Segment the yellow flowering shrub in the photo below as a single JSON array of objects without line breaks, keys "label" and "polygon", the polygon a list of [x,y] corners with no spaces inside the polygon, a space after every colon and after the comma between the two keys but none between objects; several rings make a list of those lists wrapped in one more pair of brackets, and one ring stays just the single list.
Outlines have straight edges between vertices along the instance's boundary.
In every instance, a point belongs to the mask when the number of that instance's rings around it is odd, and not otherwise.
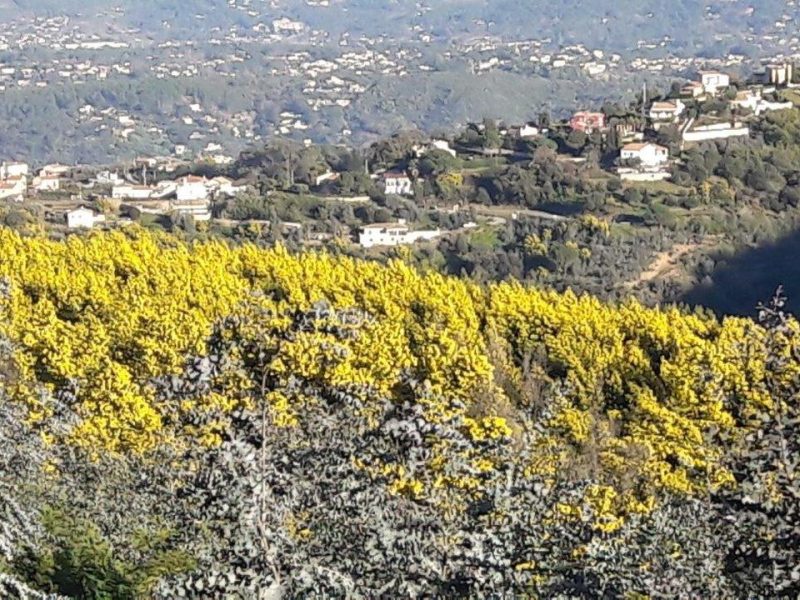
[{"label": "yellow flowering shrub", "polygon": [[0,230],[0,273],[11,282],[11,295],[3,303],[2,333],[20,345],[16,363],[21,374],[15,396],[30,404],[31,416],[37,420],[45,419],[32,384],[37,383],[53,390],[69,385],[76,387],[77,413],[84,419],[72,435],[78,445],[112,451],[146,450],[165,437],[159,412],[152,399],[151,378],[179,372],[188,354],[200,354],[213,322],[232,311],[247,291],[244,281],[232,273],[235,257],[224,244],[211,243],[192,247],[138,230],[80,238],[75,236],[62,243],[36,238],[24,238],[8,230]]},{"label": "yellow flowering shrub", "polygon": [[[554,414],[550,422],[555,434],[579,450],[595,453],[608,480],[632,479],[640,489],[639,498],[647,502],[650,494],[660,489],[681,493],[692,493],[731,482],[731,476],[718,466],[724,448],[709,439],[714,432],[738,430],[754,412],[769,406],[770,399],[764,390],[764,331],[748,319],[729,318],[721,322],[672,309],[652,310],[631,301],[615,308],[591,297],[526,289],[518,283],[503,283],[490,288],[486,323],[505,341],[512,356],[544,355],[549,377],[564,384],[564,396],[552,406]],[[576,452],[565,452],[560,441],[550,444],[552,458],[565,466]],[[614,500],[597,505],[597,509],[620,509],[625,502]],[[552,465],[541,465],[540,473],[552,473]]]},{"label": "yellow flowering shrub", "polygon": [[[588,499],[605,531],[616,528],[621,514],[645,511],[658,491],[692,494],[731,482],[720,463],[721,449],[713,439],[715,432],[736,432],[772,401],[764,390],[764,332],[749,319],[718,320],[673,309],[650,309],[632,301],[614,307],[588,296],[531,289],[514,282],[485,287],[434,273],[420,273],[398,259],[384,265],[321,253],[292,254],[282,247],[268,249],[211,242],[189,244],[133,228],[123,232],[93,234],[57,242],[0,229],[0,275],[10,283],[10,295],[1,302],[0,332],[15,344],[18,376],[9,392],[28,407],[29,417],[48,436],[48,408],[40,404],[38,389],[73,390],[71,402],[81,421],[66,441],[95,452],[144,452],[188,435],[211,447],[220,442],[218,423],[194,429],[181,426],[180,413],[224,414],[250,401],[253,382],[229,372],[218,376],[211,392],[170,406],[156,399],[154,380],[181,373],[188,357],[203,356],[209,336],[223,318],[243,316],[237,336],[260,341],[272,351],[264,368],[275,382],[297,378],[316,385],[397,401],[401,381],[416,380],[426,391],[413,398],[431,424],[461,418],[464,432],[475,444],[512,444],[521,421],[543,420],[534,458],[523,467],[530,476],[559,477],[583,456],[590,456],[598,486]],[[368,465],[398,493],[418,498],[437,488],[480,489],[481,477],[496,467],[492,456],[466,455],[473,474],[446,474],[448,443],[432,441],[427,483],[400,470],[400,464]],[[337,311],[357,310],[365,316],[350,336],[333,336],[321,328],[285,336],[295,312],[308,310],[322,300]],[[272,391],[265,398],[275,424],[293,428],[303,420],[304,395]],[[542,417],[533,413],[531,399],[509,389],[521,386],[532,360],[539,384],[553,388]],[[788,378],[800,372],[787,347]],[[604,232],[604,222],[588,224]]]}]

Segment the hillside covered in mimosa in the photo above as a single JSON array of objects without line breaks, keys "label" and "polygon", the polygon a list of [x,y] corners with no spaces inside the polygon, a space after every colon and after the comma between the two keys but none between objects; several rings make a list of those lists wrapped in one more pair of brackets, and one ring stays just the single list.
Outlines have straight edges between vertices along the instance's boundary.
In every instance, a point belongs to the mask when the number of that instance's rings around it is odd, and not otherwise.
[{"label": "hillside covered in mimosa", "polygon": [[75,236],[59,242],[0,230],[0,445],[0,510],[9,526],[0,529],[0,591],[12,597],[146,598],[411,597],[487,597],[497,593],[531,597],[726,597],[791,595],[800,591],[798,379],[800,375],[800,326],[781,311],[781,297],[763,310],[761,322],[624,302],[618,305],[504,282],[486,286],[413,268],[400,259],[385,265],[324,253],[291,254],[285,248],[186,242],[133,227],[123,232]]}]

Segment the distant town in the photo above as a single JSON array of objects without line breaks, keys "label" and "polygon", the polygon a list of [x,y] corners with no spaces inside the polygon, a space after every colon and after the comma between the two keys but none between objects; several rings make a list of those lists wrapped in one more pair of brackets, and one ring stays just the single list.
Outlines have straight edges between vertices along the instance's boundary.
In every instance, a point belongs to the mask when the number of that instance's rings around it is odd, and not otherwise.
[{"label": "distant town", "polygon": [[[535,153],[520,151],[520,142],[531,150],[547,140],[596,140],[600,146],[618,148],[615,160],[602,168],[623,182],[657,182],[669,180],[677,157],[673,153],[701,142],[750,137],[750,123],[766,113],[792,109],[799,98],[793,62],[769,63],[745,81],[733,78],[721,70],[700,70],[694,79],[673,85],[671,92],[649,98],[646,86],[639,101],[622,117],[607,110],[579,110],[566,120],[551,122],[546,115],[530,122],[513,125],[492,121],[497,142],[472,146],[466,141],[472,129],[477,136],[486,136],[487,122],[470,124],[459,137],[421,139],[412,149],[415,159],[437,155],[464,160],[502,158],[514,161],[531,161]],[[0,167],[0,200],[24,206],[33,202],[45,207],[45,219],[52,227],[73,230],[126,226],[142,215],[171,216],[201,223],[220,218],[219,204],[243,194],[258,194],[251,179],[237,180],[232,174],[238,159],[218,153],[219,147],[210,145],[192,160],[185,157],[185,148],[178,147],[172,156],[141,156],[130,162],[109,166],[49,164],[37,168],[9,157]],[[335,187],[343,173],[327,167],[312,173],[300,191],[290,185],[284,192],[305,194],[322,200],[354,204],[371,204],[374,196],[420,198],[425,175],[409,171],[403,163],[389,167],[364,161],[364,175],[371,183],[358,194],[345,194]],[[502,216],[484,207],[472,208],[472,219],[460,222],[457,230],[423,229],[405,221],[367,223],[348,234],[352,242],[366,248],[394,246],[432,240],[441,236],[477,227],[478,216],[497,224],[516,217],[518,210]],[[459,205],[432,199],[448,212],[459,211]],[[281,227],[300,229],[301,223],[283,222]],[[560,158],[578,163],[587,159],[568,155]],[[559,216],[535,211],[541,217],[559,220]],[[293,25],[281,21],[276,28],[290,30]],[[324,239],[324,234],[309,235],[309,241]],[[287,122],[295,116],[286,114]]]},{"label": "distant town", "polygon": [[[376,86],[389,82],[402,88],[422,85],[417,76],[465,71],[479,77],[505,73],[556,80],[579,77],[629,93],[631,80],[679,78],[703,69],[741,74],[749,69],[750,58],[734,51],[717,57],[695,57],[676,54],[670,36],[639,39],[629,53],[612,52],[585,44],[562,44],[551,37],[508,39],[492,35],[471,35],[449,41],[439,32],[420,24],[374,36],[332,32],[317,25],[335,8],[327,1],[306,2],[306,14],[317,15],[314,24],[273,11],[263,2],[231,0],[228,8],[241,19],[231,27],[211,26],[214,14],[201,12],[190,16],[210,34],[202,40],[170,35],[170,23],[163,23],[161,36],[129,26],[124,8],[104,8],[89,21],[107,24],[98,28],[64,15],[22,17],[0,23],[0,93],[21,103],[37,90],[67,97],[80,98],[81,104],[64,109],[79,135],[79,144],[110,148],[113,156],[130,158],[149,147],[191,161],[199,152],[221,163],[250,145],[278,136],[301,141],[360,144],[390,132],[393,122],[414,121],[406,113],[382,119],[379,114],[390,112]],[[786,62],[800,57],[800,39],[786,27],[794,21],[796,7],[789,3],[783,16],[763,31],[743,33],[743,43]],[[224,88],[225,82],[244,87],[269,86],[271,96],[260,105],[207,99],[209,86]],[[167,86],[151,93],[135,89],[135,101],[120,102],[113,92],[101,93],[95,89],[146,81]],[[703,19],[711,23],[719,15],[709,6]],[[418,14],[425,16],[432,8],[420,2]],[[491,23],[471,22],[475,29],[491,28]],[[141,109],[146,102],[167,110]],[[49,96],[42,96],[42,106],[50,106]],[[450,115],[428,117],[434,123]],[[371,113],[368,123],[362,118],[364,111]]]}]

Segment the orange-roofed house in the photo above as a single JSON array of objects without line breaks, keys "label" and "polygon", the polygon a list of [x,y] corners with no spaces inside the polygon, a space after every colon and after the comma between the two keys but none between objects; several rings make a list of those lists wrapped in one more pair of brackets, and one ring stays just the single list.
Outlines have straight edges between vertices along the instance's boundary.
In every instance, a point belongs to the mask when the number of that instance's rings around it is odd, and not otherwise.
[{"label": "orange-roofed house", "polygon": [[600,112],[594,112],[582,111],[574,114],[570,120],[570,127],[574,130],[581,131],[585,133],[592,133],[592,132],[604,129],[606,125],[605,115]]}]

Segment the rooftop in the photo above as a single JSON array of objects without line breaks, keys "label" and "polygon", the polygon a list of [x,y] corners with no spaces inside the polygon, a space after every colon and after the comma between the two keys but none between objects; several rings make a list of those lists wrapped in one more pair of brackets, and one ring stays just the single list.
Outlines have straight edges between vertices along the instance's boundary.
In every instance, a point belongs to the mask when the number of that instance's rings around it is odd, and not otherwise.
[{"label": "rooftop", "polygon": [[678,108],[678,104],[673,101],[657,101],[652,104],[651,109],[656,110],[675,110]]},{"label": "rooftop", "polygon": [[622,150],[627,151],[631,151],[636,152],[640,151],[649,146],[655,147],[656,149],[667,150],[667,148],[651,142],[645,142],[643,143],[633,143],[627,144],[622,147]]},{"label": "rooftop", "polygon": [[396,229],[401,229],[408,230],[408,225],[400,223],[390,223],[377,223],[363,226],[362,229],[365,230],[373,230]]}]

